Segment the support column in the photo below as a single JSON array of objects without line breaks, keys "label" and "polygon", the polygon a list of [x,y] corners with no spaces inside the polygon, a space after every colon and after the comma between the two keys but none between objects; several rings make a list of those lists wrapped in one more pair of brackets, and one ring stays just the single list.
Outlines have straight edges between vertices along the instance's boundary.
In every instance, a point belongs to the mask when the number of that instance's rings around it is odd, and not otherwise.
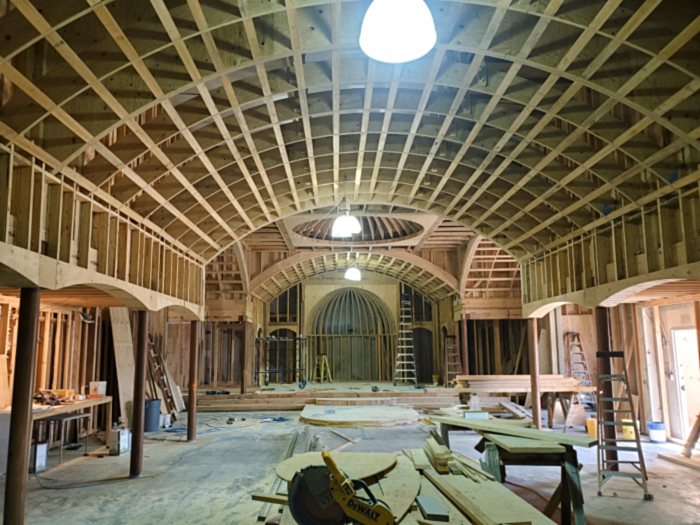
[{"label": "support column", "polygon": [[248,334],[249,328],[249,324],[247,321],[243,320],[242,324],[243,328],[243,332],[241,346],[242,346],[240,354],[241,372],[241,379],[240,394],[244,396],[247,392],[247,349],[249,341],[250,335]]},{"label": "support column", "polygon": [[199,322],[192,320],[190,328],[190,352],[189,375],[188,415],[188,425],[187,440],[191,442],[196,440],[197,415],[196,411],[197,405],[197,380],[198,373],[197,369],[199,349]]},{"label": "support column", "polygon": [[537,325],[537,319],[533,318],[528,318],[529,346],[529,361],[531,380],[531,394],[533,421],[537,429],[542,429],[541,406],[539,367],[538,342]]},{"label": "support column", "polygon": [[470,374],[469,369],[469,363],[468,340],[468,329],[466,316],[462,315],[461,323],[462,337],[462,354],[463,372],[466,376]]},{"label": "support column", "polygon": [[[611,352],[612,350],[609,320],[609,309],[604,307],[598,307],[595,309],[596,321],[596,326],[598,349],[598,375],[612,375],[612,359],[609,357],[601,357],[600,352]],[[611,401],[599,402],[599,410],[604,410],[598,418],[607,421],[614,421],[614,412],[608,412],[614,410],[614,402]],[[617,446],[616,439],[616,427],[612,425],[603,425],[603,435],[607,446]],[[606,463],[611,462],[606,466],[606,470],[618,470],[618,455],[616,450],[605,450],[604,452]],[[613,384],[609,381],[607,381],[598,386],[597,391],[598,398],[613,398]]]},{"label": "support column", "polygon": [[28,477],[29,455],[32,431],[32,398],[33,394],[40,304],[40,288],[22,288],[20,301],[12,400],[4,509],[4,523],[8,525],[20,525],[24,523],[26,488]]},{"label": "support column", "polygon": [[137,478],[141,476],[143,469],[143,452],[145,417],[145,388],[147,365],[148,311],[142,310],[137,312],[137,341],[136,352],[132,423],[131,427],[132,433],[132,443],[130,461],[130,478]]}]

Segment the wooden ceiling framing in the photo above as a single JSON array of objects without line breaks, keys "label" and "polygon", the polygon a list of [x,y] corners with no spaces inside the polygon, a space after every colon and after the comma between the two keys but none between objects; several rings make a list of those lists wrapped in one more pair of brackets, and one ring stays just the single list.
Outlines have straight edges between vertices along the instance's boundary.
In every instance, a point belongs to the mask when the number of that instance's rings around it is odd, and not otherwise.
[{"label": "wooden ceiling framing", "polygon": [[299,257],[299,262],[291,259],[273,267],[266,273],[261,274],[261,280],[251,282],[251,293],[263,300],[268,302],[290,288],[306,279],[331,272],[343,272],[353,264],[362,271],[387,275],[406,283],[431,300],[436,301],[447,297],[455,293],[456,279],[450,278],[445,271],[427,261],[423,261],[416,257],[406,261],[408,255],[395,250],[379,253],[369,252],[365,253],[329,252],[317,255],[313,252],[308,253],[308,257]]},{"label": "wooden ceiling framing", "polygon": [[294,234],[300,237],[330,244],[357,244],[366,245],[414,238],[424,233],[423,227],[415,222],[404,218],[394,218],[390,216],[358,216],[361,227],[361,232],[348,238],[332,238],[332,229],[335,218],[323,218],[301,224],[294,229]]},{"label": "wooden ceiling framing", "polygon": [[0,18],[0,73],[5,81],[0,110],[0,134],[6,145],[36,158],[98,199],[129,208],[131,217],[210,261],[233,242],[285,216],[337,204],[344,195],[350,202],[427,211],[474,230],[522,261],[662,195],[697,183],[700,176],[689,178],[700,162],[700,65],[700,3],[689,0],[428,0],[440,37],[435,49],[419,61],[397,66],[372,62],[358,50],[358,36],[367,0],[223,0],[124,1],[76,0],[10,0],[10,10]]},{"label": "wooden ceiling framing", "polygon": [[469,267],[465,269],[466,274],[463,278],[465,285],[462,291],[465,299],[472,298],[503,297],[520,297],[520,265],[505,250],[486,239],[480,239],[474,250]]}]

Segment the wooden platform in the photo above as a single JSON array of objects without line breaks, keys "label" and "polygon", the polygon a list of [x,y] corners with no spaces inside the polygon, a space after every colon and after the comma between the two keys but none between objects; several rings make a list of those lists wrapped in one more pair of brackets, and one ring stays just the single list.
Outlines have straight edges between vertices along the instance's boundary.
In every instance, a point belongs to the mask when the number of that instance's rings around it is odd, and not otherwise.
[{"label": "wooden platform", "polygon": [[348,428],[398,426],[418,422],[420,418],[419,414],[414,410],[406,407],[384,406],[339,407],[333,410],[329,411],[320,406],[310,405],[305,407],[301,414],[300,421],[306,424],[318,426],[327,426]]}]

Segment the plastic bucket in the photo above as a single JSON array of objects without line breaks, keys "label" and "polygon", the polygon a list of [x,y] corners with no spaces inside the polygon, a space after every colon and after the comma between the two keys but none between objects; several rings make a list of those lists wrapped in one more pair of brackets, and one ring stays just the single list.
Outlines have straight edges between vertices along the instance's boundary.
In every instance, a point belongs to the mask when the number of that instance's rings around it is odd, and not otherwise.
[{"label": "plastic bucket", "polygon": [[160,409],[161,399],[145,400],[145,413],[144,432],[154,432],[159,430],[160,426]]},{"label": "plastic bucket", "polygon": [[647,423],[649,434],[649,438],[652,443],[665,443],[667,440],[665,425],[665,423],[661,422],[649,422]]},{"label": "plastic bucket", "polygon": [[597,419],[589,418],[586,420],[586,424],[589,438],[593,439],[597,439],[598,435],[597,430]]},{"label": "plastic bucket", "polygon": [[[623,419],[622,422],[626,425],[622,426],[623,432],[623,438],[626,440],[635,440],[635,435],[633,425],[633,421],[630,419]],[[635,421],[635,423],[638,429],[638,421]]]}]

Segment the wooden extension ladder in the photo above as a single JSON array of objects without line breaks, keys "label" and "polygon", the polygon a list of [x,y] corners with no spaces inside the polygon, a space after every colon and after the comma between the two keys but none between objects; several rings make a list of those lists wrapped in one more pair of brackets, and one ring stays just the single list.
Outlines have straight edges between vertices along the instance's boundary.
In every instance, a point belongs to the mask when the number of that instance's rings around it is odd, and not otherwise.
[{"label": "wooden extension ladder", "polygon": [[[634,407],[631,399],[628,379],[624,365],[621,374],[598,375],[598,390],[602,395],[598,397],[597,415],[599,444],[598,449],[598,496],[602,496],[602,486],[613,477],[625,477],[632,480],[644,490],[644,500],[652,500],[653,496],[648,491],[647,480],[648,480]],[[617,435],[617,427],[632,426],[635,439],[619,439]],[[623,351],[604,352],[598,351],[596,357],[605,359],[620,358],[624,359]],[[636,459],[608,459],[607,451],[613,451],[618,454],[631,453],[635,455]],[[611,393],[613,397],[603,397],[603,384],[607,382],[612,383]],[[628,418],[632,420],[632,424],[616,421],[618,414],[627,414]],[[606,437],[606,429],[611,427],[615,428],[615,437]],[[626,464],[636,470],[628,471],[620,468]],[[621,384],[620,393],[616,395],[616,383]],[[605,414],[612,414],[611,420],[606,420]]]},{"label": "wooden extension ladder", "polygon": [[399,381],[407,384],[411,382],[417,386],[417,374],[414,351],[413,340],[412,306],[410,293],[402,293],[401,298],[401,306],[399,318],[398,343],[397,347],[395,368],[394,375],[394,387]]},{"label": "wooden extension ladder", "polygon": [[452,386],[452,380],[459,376],[463,375],[461,359],[457,342],[457,337],[453,335],[446,335],[444,340],[445,362],[445,373],[444,380],[446,388]]},{"label": "wooden extension ladder", "polygon": [[327,374],[327,380],[331,383],[333,382],[328,362],[327,355],[323,354],[320,354],[316,356],[313,378],[312,378],[311,382],[317,382],[324,383],[324,378]]},{"label": "wooden extension ladder", "polygon": [[[569,370],[567,371],[570,376],[579,381],[581,386],[593,386],[593,385],[579,333],[573,332],[569,332],[565,334],[567,342],[567,347],[569,351],[568,364]],[[593,408],[597,405],[595,392],[582,392],[578,395],[580,402]]]},{"label": "wooden extension ladder", "polygon": [[150,334],[148,336],[148,346],[147,351],[151,374],[151,379],[153,383],[151,384],[152,396],[153,399],[161,399],[166,410],[166,413],[171,416],[171,422],[173,418],[177,419],[177,410],[174,399],[174,394],[170,392],[164,370],[165,365],[161,360],[159,355],[155,350],[154,344]]}]

